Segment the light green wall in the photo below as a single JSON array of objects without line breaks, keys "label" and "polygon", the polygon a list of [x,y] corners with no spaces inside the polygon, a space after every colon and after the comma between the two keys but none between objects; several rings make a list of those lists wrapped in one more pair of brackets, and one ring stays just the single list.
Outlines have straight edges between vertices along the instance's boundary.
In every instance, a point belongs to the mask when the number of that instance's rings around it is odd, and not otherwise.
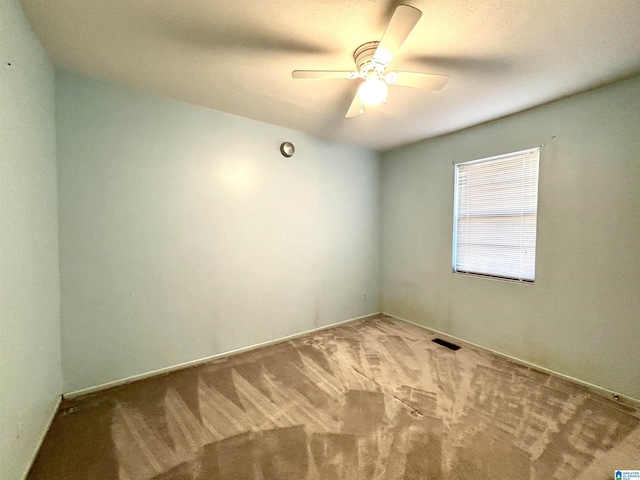
[{"label": "light green wall", "polygon": [[0,1],[0,17],[2,21],[0,32],[0,478],[10,480],[20,479],[28,467],[60,396],[61,382],[58,252],[56,194],[56,171],[54,87],[54,70],[32,31],[17,0]]},{"label": "light green wall", "polygon": [[[301,133],[61,72],[57,77],[57,117],[64,392],[75,391],[379,311],[379,160],[375,152],[325,141]],[[298,149],[289,160],[279,153],[279,144],[291,140]],[[362,291],[368,292],[368,301],[362,302]]]},{"label": "light green wall", "polygon": [[[639,248],[640,228],[640,77],[576,96],[514,116],[386,153],[382,161],[382,271],[383,311],[585,381],[640,399],[640,294],[640,257]],[[540,170],[536,284],[525,285],[452,274],[451,259],[454,163],[525,149],[542,144]]]}]

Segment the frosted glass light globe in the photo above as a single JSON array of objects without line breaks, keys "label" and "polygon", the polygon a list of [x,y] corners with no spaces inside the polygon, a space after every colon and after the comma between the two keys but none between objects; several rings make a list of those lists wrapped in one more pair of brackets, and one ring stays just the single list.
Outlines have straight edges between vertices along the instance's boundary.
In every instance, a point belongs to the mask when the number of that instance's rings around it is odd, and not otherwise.
[{"label": "frosted glass light globe", "polygon": [[370,77],[358,88],[358,94],[362,103],[368,106],[378,105],[385,103],[388,90],[387,85],[379,76],[375,75]]}]

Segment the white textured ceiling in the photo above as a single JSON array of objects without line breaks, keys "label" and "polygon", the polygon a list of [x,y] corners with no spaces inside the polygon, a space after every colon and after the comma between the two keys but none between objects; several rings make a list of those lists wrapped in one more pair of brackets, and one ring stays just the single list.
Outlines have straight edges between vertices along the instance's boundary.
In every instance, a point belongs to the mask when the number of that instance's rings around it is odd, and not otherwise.
[{"label": "white textured ceiling", "polygon": [[[223,111],[341,141],[381,150],[464,128],[640,72],[640,0],[413,0],[404,2],[357,0],[21,0],[44,47],[58,67]],[[440,93],[392,86],[386,105],[367,111],[364,116],[347,119],[343,117],[355,92],[356,82],[347,80],[293,80],[292,69],[353,69],[352,51],[364,42],[379,40],[395,8],[401,2],[420,8],[424,15],[396,57],[393,68],[451,75],[449,83]]]}]

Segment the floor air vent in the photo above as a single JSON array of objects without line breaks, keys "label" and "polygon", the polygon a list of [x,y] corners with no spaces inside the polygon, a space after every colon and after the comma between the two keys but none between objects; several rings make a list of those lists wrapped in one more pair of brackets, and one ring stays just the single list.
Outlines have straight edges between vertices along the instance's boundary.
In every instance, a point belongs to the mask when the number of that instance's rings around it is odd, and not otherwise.
[{"label": "floor air vent", "polygon": [[445,340],[438,338],[436,338],[432,340],[432,341],[451,350],[455,351],[461,348],[460,346],[456,345]]}]

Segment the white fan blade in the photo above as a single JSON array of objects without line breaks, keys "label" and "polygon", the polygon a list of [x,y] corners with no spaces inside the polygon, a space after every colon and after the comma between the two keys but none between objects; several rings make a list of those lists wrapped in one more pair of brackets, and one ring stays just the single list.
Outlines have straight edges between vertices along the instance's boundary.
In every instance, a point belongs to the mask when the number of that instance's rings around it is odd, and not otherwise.
[{"label": "white fan blade", "polygon": [[441,90],[447,83],[450,77],[446,75],[413,72],[395,71],[385,74],[385,80],[388,84],[417,88],[423,88],[435,90]]},{"label": "white fan blade", "polygon": [[345,118],[349,118],[353,117],[358,116],[363,113],[363,108],[358,94],[357,91],[352,102],[345,116]]},{"label": "white fan blade", "polygon": [[295,79],[350,79],[357,78],[358,74],[357,72],[349,71],[336,71],[314,70],[294,70],[292,73],[292,77]]},{"label": "white fan blade", "polygon": [[416,8],[406,5],[399,5],[396,9],[376,50],[373,57],[373,61],[387,66],[413,29],[421,17],[422,12]]}]

